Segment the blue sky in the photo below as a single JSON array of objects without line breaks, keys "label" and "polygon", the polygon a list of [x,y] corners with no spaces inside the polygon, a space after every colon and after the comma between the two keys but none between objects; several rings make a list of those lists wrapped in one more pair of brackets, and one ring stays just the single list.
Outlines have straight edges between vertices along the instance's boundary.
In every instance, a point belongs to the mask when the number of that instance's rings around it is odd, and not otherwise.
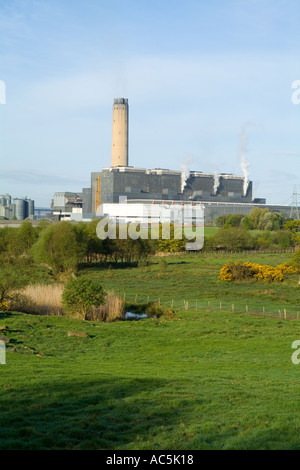
[{"label": "blue sky", "polygon": [[129,101],[129,164],[138,167],[180,169],[184,163],[192,170],[211,172],[242,174],[239,146],[242,130],[247,138],[248,146],[244,156],[247,160],[249,177],[254,182],[254,196],[267,198],[267,203],[289,203],[295,186],[300,191],[300,106],[292,103],[292,82],[300,79],[300,49],[299,0],[172,0],[129,0],[125,2],[117,0],[0,0],[0,79],[6,83],[6,105],[0,105],[0,194],[8,192],[14,197],[31,196],[39,206],[49,206],[55,191],[78,191],[90,185],[90,173],[110,165],[112,106],[114,97],[126,97]]}]

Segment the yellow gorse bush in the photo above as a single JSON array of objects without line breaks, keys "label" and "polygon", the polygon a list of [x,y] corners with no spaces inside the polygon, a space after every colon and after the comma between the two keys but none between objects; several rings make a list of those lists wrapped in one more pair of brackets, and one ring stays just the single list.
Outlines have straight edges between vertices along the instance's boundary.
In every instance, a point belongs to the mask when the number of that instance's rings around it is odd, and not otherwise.
[{"label": "yellow gorse bush", "polygon": [[9,304],[7,302],[3,301],[1,302],[0,303],[0,311],[10,310],[9,309]]},{"label": "yellow gorse bush", "polygon": [[219,278],[220,279],[224,281],[232,281],[232,273],[226,263],[221,269],[220,273]]},{"label": "yellow gorse bush", "polygon": [[296,268],[288,263],[281,264],[274,267],[267,265],[261,265],[257,263],[248,262],[244,263],[240,261],[236,263],[230,261],[222,267],[220,272],[219,279],[226,281],[233,281],[250,279],[254,279],[267,281],[271,282],[275,281],[278,282],[282,281],[285,275],[294,274],[298,272],[297,268]]}]

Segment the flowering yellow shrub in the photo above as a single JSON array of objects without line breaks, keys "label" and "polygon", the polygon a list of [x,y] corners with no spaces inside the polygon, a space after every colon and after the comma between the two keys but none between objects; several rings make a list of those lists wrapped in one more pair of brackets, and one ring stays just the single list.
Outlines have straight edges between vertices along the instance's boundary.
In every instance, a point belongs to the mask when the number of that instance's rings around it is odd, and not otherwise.
[{"label": "flowering yellow shrub", "polygon": [[294,274],[298,273],[298,269],[294,266],[289,264],[290,263],[285,262],[285,263],[278,265],[277,268],[280,268],[282,270],[283,274]]},{"label": "flowering yellow shrub", "polygon": [[232,281],[232,272],[230,272],[230,268],[229,268],[226,263],[221,269],[219,279],[223,280],[224,281]]},{"label": "flowering yellow shrub", "polygon": [[7,302],[2,301],[1,303],[0,301],[0,311],[9,310],[9,306]]},{"label": "flowering yellow shrub", "polygon": [[221,269],[220,274],[218,278],[224,281],[229,281],[244,280],[248,278],[253,278],[258,280],[262,280],[271,282],[275,281],[279,282],[283,280],[284,275],[294,274],[298,272],[295,267],[286,263],[281,264],[274,267],[267,265],[261,265],[257,263],[245,262],[247,263],[239,262],[235,263],[230,261],[224,265]]}]

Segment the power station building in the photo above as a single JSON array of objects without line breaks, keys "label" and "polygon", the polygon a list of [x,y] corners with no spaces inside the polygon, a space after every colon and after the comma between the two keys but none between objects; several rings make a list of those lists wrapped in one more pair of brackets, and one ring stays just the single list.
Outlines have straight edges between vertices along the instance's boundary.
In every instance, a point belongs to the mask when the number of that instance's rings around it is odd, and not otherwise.
[{"label": "power station building", "polygon": [[285,217],[289,216],[290,206],[266,206],[266,200],[262,198],[253,199],[252,190],[252,181],[248,181],[244,177],[226,173],[216,174],[205,173],[201,171],[192,171],[184,172],[161,168],[149,169],[129,166],[128,138],[129,132],[129,111],[128,100],[124,98],[114,99],[112,115],[112,139],[111,166],[91,173],[91,184],[89,188],[83,188],[81,193],[55,193],[52,203],[53,214],[57,219],[86,220],[105,214],[109,215],[111,204],[118,204],[121,198],[126,198],[128,204],[152,203],[168,205],[176,203],[197,205],[198,203],[205,206],[205,220],[213,220],[220,215],[231,213],[243,213],[247,215],[254,206],[268,207],[272,210],[281,212]]},{"label": "power station building", "polygon": [[[204,173],[197,171],[190,171],[189,176],[183,182],[183,174],[179,171],[175,171],[161,168],[151,169],[128,167],[112,167],[110,168],[105,168],[100,172],[95,172],[91,174],[91,192],[92,212],[96,213],[100,203],[117,203],[120,196],[127,196],[127,200],[164,201],[172,201],[225,202],[248,203],[252,203],[252,182],[249,182],[245,193],[244,192],[244,178],[228,174],[223,174],[218,176],[218,185],[216,186],[214,175]],[[259,200],[260,203],[265,203],[265,200]]]}]

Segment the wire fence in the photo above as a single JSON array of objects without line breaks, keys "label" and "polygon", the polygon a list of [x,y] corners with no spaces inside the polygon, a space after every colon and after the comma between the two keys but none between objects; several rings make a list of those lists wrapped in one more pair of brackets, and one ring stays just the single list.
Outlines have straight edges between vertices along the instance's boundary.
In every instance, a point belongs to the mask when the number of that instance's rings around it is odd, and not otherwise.
[{"label": "wire fence", "polygon": [[281,306],[259,303],[253,305],[253,304],[240,301],[239,302],[227,300],[226,301],[222,300],[184,299],[172,298],[168,297],[148,295],[144,295],[136,293],[123,293],[123,300],[130,304],[130,303],[138,305],[153,303],[157,303],[163,307],[172,309],[176,311],[223,312],[226,313],[245,314],[257,316],[270,317],[285,319],[300,320],[300,306],[290,305]]},{"label": "wire fence", "polygon": [[216,257],[221,258],[227,258],[230,256],[239,256],[241,257],[246,256],[261,255],[284,254],[292,254],[295,252],[295,248],[288,248],[290,249],[270,250],[271,249],[265,250],[242,250],[238,251],[220,250],[210,251],[200,250],[196,255],[206,258]]}]

